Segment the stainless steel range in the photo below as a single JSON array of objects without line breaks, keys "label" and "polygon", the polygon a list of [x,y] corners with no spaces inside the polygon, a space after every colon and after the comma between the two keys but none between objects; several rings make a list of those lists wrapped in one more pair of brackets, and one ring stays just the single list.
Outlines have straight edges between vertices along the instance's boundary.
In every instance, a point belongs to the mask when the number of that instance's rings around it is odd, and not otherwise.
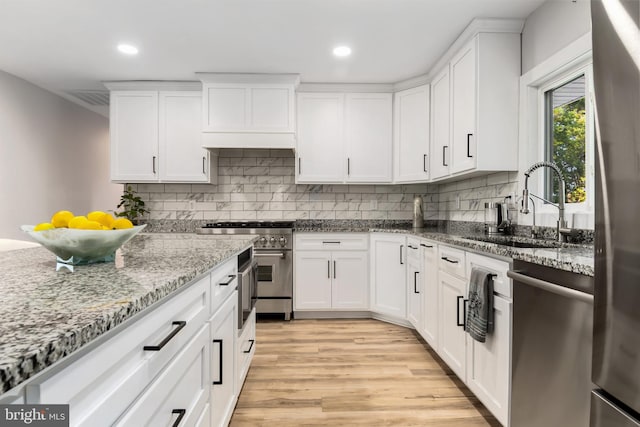
[{"label": "stainless steel range", "polygon": [[283,313],[285,320],[289,320],[292,312],[293,280],[292,236],[293,232],[293,222],[281,221],[244,221],[242,222],[221,222],[209,223],[198,230],[198,234],[215,234],[220,235],[231,234],[254,234],[260,236],[259,240],[254,244],[254,255],[258,262],[257,275],[257,298],[256,309],[257,313]]}]

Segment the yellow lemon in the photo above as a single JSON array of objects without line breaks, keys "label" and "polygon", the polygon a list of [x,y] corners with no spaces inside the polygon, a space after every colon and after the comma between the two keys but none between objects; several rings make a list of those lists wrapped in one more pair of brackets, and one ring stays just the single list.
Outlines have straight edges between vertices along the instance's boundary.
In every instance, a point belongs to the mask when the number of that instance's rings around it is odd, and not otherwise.
[{"label": "yellow lemon", "polygon": [[56,228],[50,223],[40,223],[34,227],[33,231],[39,231],[51,229]]},{"label": "yellow lemon", "polygon": [[68,223],[74,216],[73,212],[63,210],[55,213],[52,217],[51,222],[54,227],[59,228],[68,226]]},{"label": "yellow lemon", "polygon": [[83,222],[80,226],[81,229],[90,230],[102,230],[102,225],[99,223],[95,221],[91,221],[87,220],[88,221]]},{"label": "yellow lemon", "polygon": [[84,216],[74,216],[68,223],[68,227],[70,228],[81,229],[83,224],[87,222],[89,220]]},{"label": "yellow lemon", "polygon": [[112,225],[115,220],[112,215],[107,213],[104,213],[98,217],[94,220],[98,222],[105,227],[109,229],[113,228]]},{"label": "yellow lemon", "polygon": [[90,212],[86,215],[87,219],[91,221],[95,221],[99,222],[99,218],[101,218],[104,214],[105,216],[105,212],[99,211],[93,211],[91,212]]},{"label": "yellow lemon", "polygon": [[115,229],[126,229],[131,228],[134,226],[133,225],[129,219],[125,218],[118,218],[113,222],[112,227]]}]

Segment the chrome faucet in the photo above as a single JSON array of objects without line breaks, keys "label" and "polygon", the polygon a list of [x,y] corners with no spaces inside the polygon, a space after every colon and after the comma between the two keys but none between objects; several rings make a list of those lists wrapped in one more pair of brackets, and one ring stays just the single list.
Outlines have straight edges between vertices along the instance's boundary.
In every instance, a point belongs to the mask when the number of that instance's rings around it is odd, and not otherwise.
[{"label": "chrome faucet", "polygon": [[[566,187],[565,180],[559,167],[553,162],[544,161],[533,164],[524,174],[525,176],[525,182],[522,197],[522,206],[521,211],[524,215],[529,213],[529,202],[530,196],[537,198],[558,208],[559,211],[559,215],[557,223],[557,240],[561,242],[567,242],[567,235],[572,234],[573,230],[567,227],[567,223],[565,217],[565,209]],[[528,180],[531,173],[541,167],[545,167],[549,168],[555,172],[560,182],[559,200],[557,205],[547,200],[532,193],[530,195],[528,188]]]}]

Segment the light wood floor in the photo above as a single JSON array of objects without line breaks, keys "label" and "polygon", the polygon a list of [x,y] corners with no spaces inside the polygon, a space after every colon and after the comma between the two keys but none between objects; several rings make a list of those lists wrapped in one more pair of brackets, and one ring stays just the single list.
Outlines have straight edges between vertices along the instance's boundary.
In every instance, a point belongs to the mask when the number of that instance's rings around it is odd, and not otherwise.
[{"label": "light wood floor", "polygon": [[290,322],[260,321],[257,325],[256,353],[231,422],[231,426],[298,426],[321,425],[344,426],[358,425],[375,426],[501,426],[428,346],[410,329],[374,320],[294,320]]}]

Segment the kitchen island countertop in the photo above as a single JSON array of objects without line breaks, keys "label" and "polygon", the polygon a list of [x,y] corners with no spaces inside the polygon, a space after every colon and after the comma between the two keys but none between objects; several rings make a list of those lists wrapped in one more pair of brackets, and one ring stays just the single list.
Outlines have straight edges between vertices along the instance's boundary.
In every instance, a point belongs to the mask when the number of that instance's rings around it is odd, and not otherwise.
[{"label": "kitchen island countertop", "polygon": [[137,235],[117,253],[115,262],[76,267],[73,273],[66,270],[55,271],[56,264],[55,255],[41,247],[0,252],[0,290],[4,299],[0,309],[0,374],[1,394],[15,387],[30,377],[70,354],[196,279],[254,242],[256,236],[199,236],[192,234],[153,233]]}]

